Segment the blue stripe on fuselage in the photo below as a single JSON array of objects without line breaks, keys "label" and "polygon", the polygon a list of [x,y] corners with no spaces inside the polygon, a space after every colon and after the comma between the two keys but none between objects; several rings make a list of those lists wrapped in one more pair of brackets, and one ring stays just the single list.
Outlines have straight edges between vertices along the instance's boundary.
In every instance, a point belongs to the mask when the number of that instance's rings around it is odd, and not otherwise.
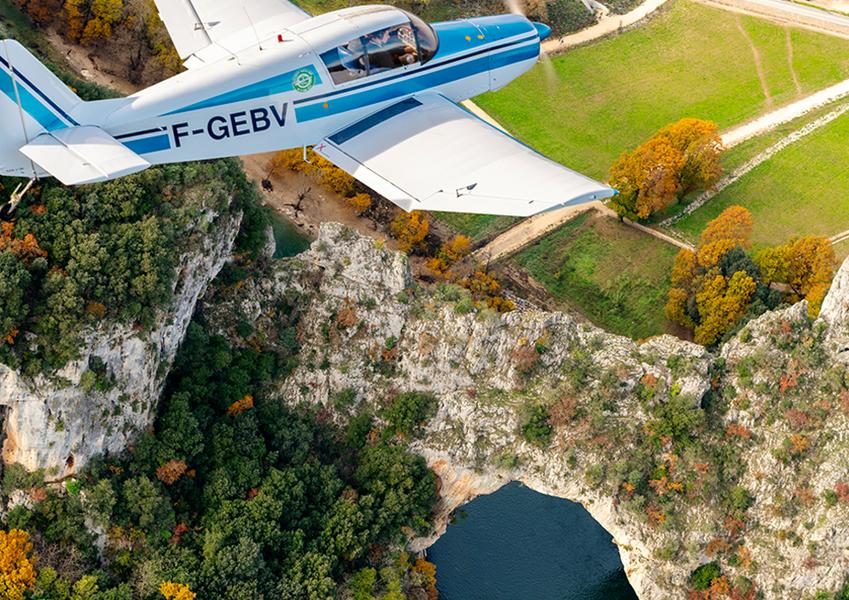
[{"label": "blue stripe on fuselage", "polygon": [[362,92],[318,103],[296,108],[296,116],[299,123],[340,113],[423,91],[448,82],[472,76],[486,71],[536,57],[539,53],[539,43],[517,47],[511,47],[503,52],[485,55],[442,69],[411,73],[408,77],[389,85],[377,82]]},{"label": "blue stripe on fuselage", "polygon": [[164,116],[208,108],[266,97],[294,90],[294,76],[301,71],[308,71],[314,78],[314,86],[322,83],[321,77],[313,65],[306,66],[239,88],[167,113]]},{"label": "blue stripe on fuselage", "polygon": [[171,144],[168,134],[125,142],[122,142],[125,147],[138,154],[143,154],[161,151],[171,149]]}]

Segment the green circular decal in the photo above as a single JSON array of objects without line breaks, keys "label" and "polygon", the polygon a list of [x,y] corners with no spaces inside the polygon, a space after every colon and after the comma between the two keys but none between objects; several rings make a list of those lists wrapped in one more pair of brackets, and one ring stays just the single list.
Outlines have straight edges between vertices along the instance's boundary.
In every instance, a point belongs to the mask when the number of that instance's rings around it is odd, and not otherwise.
[{"label": "green circular decal", "polygon": [[295,73],[293,77],[293,86],[296,91],[301,92],[305,92],[311,89],[316,84],[315,76],[311,71],[304,69]]}]

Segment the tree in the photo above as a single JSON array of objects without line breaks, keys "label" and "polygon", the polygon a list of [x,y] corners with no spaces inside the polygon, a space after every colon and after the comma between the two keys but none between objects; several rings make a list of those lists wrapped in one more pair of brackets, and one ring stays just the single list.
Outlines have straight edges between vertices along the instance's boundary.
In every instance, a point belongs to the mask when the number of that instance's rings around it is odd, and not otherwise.
[{"label": "tree", "polygon": [[430,258],[427,263],[428,268],[436,275],[441,277],[445,276],[453,265],[469,254],[471,247],[471,239],[467,236],[458,234],[443,243],[435,256]]},{"label": "tree", "polygon": [[124,483],[123,494],[126,510],[135,517],[136,521],[141,528],[149,532],[170,532],[175,527],[175,520],[174,513],[166,494],[162,491],[160,486],[144,476],[129,479]]},{"label": "tree", "polygon": [[36,24],[43,26],[52,23],[60,13],[62,6],[62,0],[24,0],[26,1],[17,3]]},{"label": "tree", "polygon": [[832,244],[824,237],[809,236],[794,239],[784,245],[762,250],[756,257],[756,261],[768,283],[776,282],[786,284],[792,291],[787,301],[797,301],[802,298],[808,300],[809,313],[813,318],[819,313],[819,309],[832,280],[837,263]]},{"label": "tree", "polygon": [[362,215],[372,206],[372,197],[367,193],[359,193],[347,199],[348,204],[353,208],[357,215]]},{"label": "tree", "polygon": [[610,169],[610,185],[621,193],[610,201],[610,205],[620,216],[635,219],[645,219],[655,212],[665,209],[691,192],[708,188],[718,180],[722,172],[720,158],[722,147],[717,125],[712,122],[696,119],[683,119],[660,130],[651,138],[633,151],[624,153]]},{"label": "tree", "polygon": [[88,17],[88,6],[85,0],[66,0],[64,7],[64,14],[66,25],[65,29],[67,37],[74,42],[78,42],[82,36]]},{"label": "tree", "polygon": [[118,23],[123,17],[124,5],[123,0],[91,0],[90,8],[91,14],[91,18],[86,24],[81,35],[80,42],[84,45],[90,45],[112,37],[112,27]]},{"label": "tree", "polygon": [[690,118],[685,118],[660,130],[657,135],[666,137],[674,147],[683,154],[684,159],[679,178],[681,189],[680,198],[694,191],[708,189],[721,178],[722,170],[720,161],[722,146],[718,125],[714,122]]},{"label": "tree", "polygon": [[36,579],[35,558],[32,554],[32,544],[27,532],[16,529],[8,531],[0,531],[0,597],[9,600],[23,600],[26,591],[34,586]]},{"label": "tree", "polygon": [[438,403],[436,399],[432,394],[423,392],[407,392],[397,396],[383,412],[382,416],[387,422],[386,435],[391,436],[399,434],[406,436],[414,435],[423,423],[435,415]]},{"label": "tree", "polygon": [[[700,237],[700,243],[695,252],[686,249],[679,252],[673,265],[665,312],[668,319],[694,331],[696,342],[708,345],[714,344],[735,327],[755,303],[759,310],[772,307],[767,287],[761,280],[760,272],[745,250],[751,246],[752,217],[747,209],[732,205],[708,224]],[[759,298],[765,300],[759,304],[754,301]]]},{"label": "tree", "polygon": [[618,190],[619,194],[610,200],[611,207],[621,216],[636,220],[648,218],[653,213],[668,207],[674,202],[680,189],[679,175],[684,164],[683,157],[666,138],[655,137],[632,152],[623,154],[610,169],[610,185]]},{"label": "tree", "polygon": [[188,585],[171,582],[163,582],[160,587],[160,592],[165,599],[166,600],[195,600],[196,594],[192,592]]},{"label": "tree", "polygon": [[404,252],[409,253],[419,248],[427,236],[429,231],[429,222],[425,214],[420,211],[405,212],[400,210],[390,224],[390,233],[399,241],[399,248]]},{"label": "tree", "polygon": [[0,348],[5,344],[13,344],[20,328],[29,313],[29,306],[26,301],[27,291],[31,280],[31,276],[22,261],[10,251],[0,251]]},{"label": "tree", "polygon": [[719,274],[706,279],[696,295],[696,306],[701,319],[695,329],[695,341],[700,344],[711,345],[734,326],[746,313],[748,306],[757,286],[756,282],[749,275],[742,271],[737,271],[728,279]]},{"label": "tree", "polygon": [[731,241],[735,245],[747,248],[751,247],[751,237],[753,225],[753,221],[750,211],[741,206],[733,205],[726,209],[716,218],[709,222],[700,236],[699,246],[703,247],[721,241]]},{"label": "tree", "polygon": [[178,481],[186,472],[188,469],[187,465],[184,461],[175,459],[167,462],[156,469],[156,475],[157,479],[167,485],[172,485]]}]

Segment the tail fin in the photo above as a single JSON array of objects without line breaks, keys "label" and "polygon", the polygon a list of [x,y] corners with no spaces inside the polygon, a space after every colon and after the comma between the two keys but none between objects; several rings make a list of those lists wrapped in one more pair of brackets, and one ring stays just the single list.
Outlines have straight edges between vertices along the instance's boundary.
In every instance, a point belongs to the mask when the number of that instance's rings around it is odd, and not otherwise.
[{"label": "tail fin", "polygon": [[0,130],[4,131],[0,139],[0,174],[18,176],[39,175],[43,172],[18,150],[44,133],[79,125],[73,116],[74,110],[82,103],[81,99],[19,43],[13,40],[0,40]]}]

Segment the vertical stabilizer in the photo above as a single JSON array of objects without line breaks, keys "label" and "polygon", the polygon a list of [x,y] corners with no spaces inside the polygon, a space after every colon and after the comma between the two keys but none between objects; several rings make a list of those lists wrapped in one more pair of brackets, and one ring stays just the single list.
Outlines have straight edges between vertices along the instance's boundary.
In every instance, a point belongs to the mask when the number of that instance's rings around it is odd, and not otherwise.
[{"label": "vertical stabilizer", "polygon": [[44,132],[56,131],[78,125],[72,114],[82,101],[60,80],[19,43],[13,40],[0,40],[0,129],[3,133],[0,137],[0,174],[27,177],[43,174],[19,149]]}]

